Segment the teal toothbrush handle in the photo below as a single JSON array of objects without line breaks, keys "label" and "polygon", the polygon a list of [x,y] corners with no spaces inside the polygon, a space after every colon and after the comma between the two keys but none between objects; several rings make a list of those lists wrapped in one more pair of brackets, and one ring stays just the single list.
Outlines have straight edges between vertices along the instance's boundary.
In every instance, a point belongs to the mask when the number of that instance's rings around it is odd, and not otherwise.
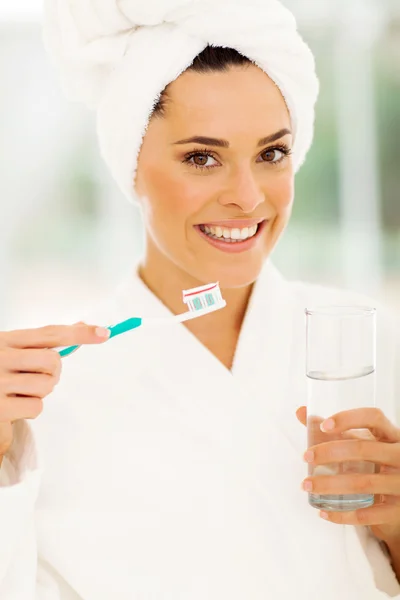
[{"label": "teal toothbrush handle", "polygon": [[[142,325],[142,318],[131,318],[114,326],[108,327],[111,333],[109,339],[110,339],[126,332],[137,328]],[[59,352],[60,357],[67,357],[78,349],[80,348],[79,344],[78,346],[74,346],[68,347],[60,351]]]},{"label": "teal toothbrush handle", "polygon": [[142,318],[131,318],[114,326],[108,328],[111,332],[110,339],[116,336],[137,328],[142,325]]}]

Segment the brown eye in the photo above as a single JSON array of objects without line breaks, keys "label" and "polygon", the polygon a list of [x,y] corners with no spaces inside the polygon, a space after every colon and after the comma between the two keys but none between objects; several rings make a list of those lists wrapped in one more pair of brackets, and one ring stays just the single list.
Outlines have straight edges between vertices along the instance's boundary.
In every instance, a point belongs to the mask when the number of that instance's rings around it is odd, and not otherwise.
[{"label": "brown eye", "polygon": [[202,169],[203,170],[212,168],[217,165],[208,163],[213,160],[215,163],[216,161],[213,155],[207,152],[193,152],[185,158],[184,162],[198,169]]},{"label": "brown eye", "polygon": [[205,166],[209,157],[207,155],[203,154],[197,154],[192,157],[192,158],[195,164],[196,164],[199,166]]},{"label": "brown eye", "polygon": [[267,162],[275,162],[280,159],[279,155],[277,158],[277,154],[280,152],[282,154],[279,150],[270,149],[272,150],[266,150],[266,151],[262,153],[263,159]]}]

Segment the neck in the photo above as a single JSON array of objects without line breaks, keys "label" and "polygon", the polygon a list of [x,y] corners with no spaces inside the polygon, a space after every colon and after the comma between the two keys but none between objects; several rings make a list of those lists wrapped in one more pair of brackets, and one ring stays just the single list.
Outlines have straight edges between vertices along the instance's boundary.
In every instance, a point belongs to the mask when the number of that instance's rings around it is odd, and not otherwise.
[{"label": "neck", "polygon": [[[194,319],[185,323],[186,328],[190,331],[220,360],[230,369],[236,346],[253,286],[249,285],[241,288],[229,289],[221,289],[222,295],[228,304],[224,309],[216,311],[198,319]],[[149,253],[139,267],[139,276],[146,285],[165,305],[174,314],[179,314],[186,311],[182,302],[182,291],[210,283],[206,281],[199,281],[159,254],[154,261]]]}]

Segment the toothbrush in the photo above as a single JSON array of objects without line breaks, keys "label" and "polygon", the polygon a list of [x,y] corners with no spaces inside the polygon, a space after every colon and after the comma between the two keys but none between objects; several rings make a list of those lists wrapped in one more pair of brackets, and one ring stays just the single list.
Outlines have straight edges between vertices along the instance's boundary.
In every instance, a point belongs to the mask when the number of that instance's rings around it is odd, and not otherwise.
[{"label": "toothbrush", "polygon": [[[182,314],[171,317],[145,318],[131,318],[115,325],[107,327],[111,333],[109,340],[114,337],[145,325],[165,323],[180,323],[191,320],[221,309],[226,306],[226,302],[222,297],[218,283],[215,283],[183,291],[183,302],[188,306],[189,310]],[[69,356],[78,350],[81,346],[77,345],[64,348],[59,351],[59,356],[64,357]]]}]

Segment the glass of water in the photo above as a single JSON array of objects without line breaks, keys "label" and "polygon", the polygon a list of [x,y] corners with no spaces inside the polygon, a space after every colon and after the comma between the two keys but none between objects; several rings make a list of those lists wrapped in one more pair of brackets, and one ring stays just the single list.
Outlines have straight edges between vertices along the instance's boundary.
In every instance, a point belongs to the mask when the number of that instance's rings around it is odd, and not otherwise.
[{"label": "glass of water", "polygon": [[[376,402],[375,385],[376,351],[376,312],[375,308],[361,307],[329,306],[306,311],[306,351],[307,399],[307,419],[308,447],[331,441],[358,438],[365,438],[368,433],[364,430],[353,430],[339,434],[323,433],[320,428],[321,422],[339,412],[359,408],[374,407]],[[337,495],[319,495],[310,493],[309,502],[313,507],[327,511],[351,511],[370,506],[374,504],[374,496],[369,494]],[[375,463],[364,461],[351,461],[318,466],[309,465],[309,476],[347,474],[371,474],[375,472]]]}]

